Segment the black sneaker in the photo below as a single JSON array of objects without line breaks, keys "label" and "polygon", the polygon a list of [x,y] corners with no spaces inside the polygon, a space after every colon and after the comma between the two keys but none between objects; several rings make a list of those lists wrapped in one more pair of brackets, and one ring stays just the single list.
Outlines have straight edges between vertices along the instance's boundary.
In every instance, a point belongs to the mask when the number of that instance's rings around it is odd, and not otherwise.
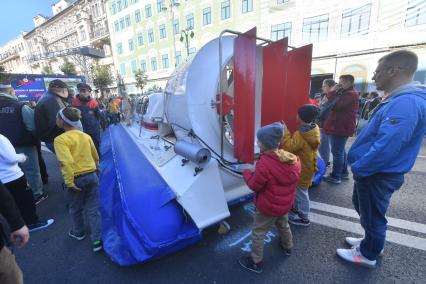
[{"label": "black sneaker", "polygon": [[289,219],[288,222],[294,225],[300,226],[304,226],[306,227],[310,225],[310,223],[309,219],[298,218],[296,219]]},{"label": "black sneaker", "polygon": [[82,233],[84,234],[79,235],[75,234],[71,229],[68,234],[70,237],[75,239],[79,241],[83,240],[86,236],[86,234]]},{"label": "black sneaker", "polygon": [[346,174],[342,174],[341,177],[342,180],[349,180],[350,179],[349,174],[350,173],[344,173]]},{"label": "black sneaker", "polygon": [[37,205],[43,201],[48,198],[48,194],[47,193],[43,193],[43,194],[35,198],[35,205]]},{"label": "black sneaker", "polygon": [[246,269],[256,273],[260,273],[262,272],[261,263],[254,263],[251,257],[249,256],[247,257],[240,257],[238,261],[241,266]]},{"label": "black sneaker", "polygon": [[92,248],[93,252],[97,252],[101,250],[102,250],[103,246],[102,245],[102,241],[100,240],[96,240],[98,241],[94,241],[92,244]]},{"label": "black sneaker", "polygon": [[49,226],[54,223],[54,219],[50,219],[43,221],[39,221],[36,223],[29,225],[28,224],[29,232],[34,232],[40,230],[41,230],[48,227]]},{"label": "black sneaker", "polygon": [[291,248],[284,248],[281,244],[280,247],[286,256],[290,256],[292,253],[292,252]]},{"label": "black sneaker", "polygon": [[331,175],[327,175],[329,176],[324,177],[324,180],[329,183],[335,184],[339,184],[341,183],[341,179],[335,177]]}]

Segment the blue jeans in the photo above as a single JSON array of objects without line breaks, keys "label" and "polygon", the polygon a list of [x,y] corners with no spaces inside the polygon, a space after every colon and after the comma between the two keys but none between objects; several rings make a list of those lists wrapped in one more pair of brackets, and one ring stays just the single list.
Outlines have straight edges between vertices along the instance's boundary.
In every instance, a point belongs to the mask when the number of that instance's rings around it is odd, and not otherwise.
[{"label": "blue jeans", "polygon": [[326,164],[328,164],[330,161],[330,135],[327,134],[323,132],[323,131],[321,128],[320,139],[319,154]]},{"label": "blue jeans", "polygon": [[298,217],[309,220],[310,204],[309,194],[308,193],[308,189],[303,188],[299,186],[297,186],[296,193],[296,198],[294,202],[293,207],[295,209],[299,212],[299,216],[293,216],[290,212],[289,214],[289,218],[293,219]]},{"label": "blue jeans", "polygon": [[332,176],[338,179],[341,179],[342,175],[347,175],[348,173],[347,162],[347,155],[345,149],[345,147],[348,137],[343,136],[331,135],[330,134],[331,153],[332,151],[333,159],[333,170],[332,168],[331,176]]},{"label": "blue jeans", "polygon": [[46,147],[53,153],[55,154],[54,143],[52,142],[45,142]]},{"label": "blue jeans", "polygon": [[388,208],[392,194],[401,187],[404,181],[404,174],[390,174],[380,173],[368,177],[362,178],[354,177],[355,182],[352,200],[354,206],[360,217],[360,222],[365,232],[365,236],[360,246],[360,250],[363,256],[370,260],[376,260],[384,246],[386,235],[387,225],[386,212]]},{"label": "blue jeans", "polygon": [[43,194],[43,183],[41,177],[39,163],[37,150],[36,146],[28,146],[24,147],[16,147],[16,152],[25,154],[27,156],[27,160],[23,163],[18,164],[24,173],[27,180],[30,186],[34,196],[36,198]]},{"label": "blue jeans", "polygon": [[69,207],[69,212],[72,218],[73,223],[72,230],[75,235],[82,235],[85,233],[84,216],[83,212],[87,216],[87,220],[90,226],[91,234],[91,240],[96,241],[101,239],[101,222],[99,210],[99,196],[98,191],[99,183],[97,175],[94,172],[74,178],[76,186],[83,190],[80,192],[75,192],[68,189]]}]

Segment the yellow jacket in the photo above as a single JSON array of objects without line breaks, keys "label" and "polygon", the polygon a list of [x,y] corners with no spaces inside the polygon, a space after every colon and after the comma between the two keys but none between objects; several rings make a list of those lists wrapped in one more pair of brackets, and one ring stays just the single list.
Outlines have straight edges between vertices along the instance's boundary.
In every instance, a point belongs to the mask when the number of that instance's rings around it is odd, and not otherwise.
[{"label": "yellow jacket", "polygon": [[110,102],[109,105],[109,112],[112,113],[117,114],[119,112],[118,107],[118,105],[114,102]]},{"label": "yellow jacket", "polygon": [[314,175],[317,170],[317,153],[320,143],[320,131],[318,126],[316,125],[313,127],[309,125],[301,128],[292,135],[287,128],[281,140],[281,148],[294,154],[299,156],[302,165],[302,169],[298,184],[298,186],[307,189],[311,186]]},{"label": "yellow jacket", "polygon": [[99,162],[98,153],[90,136],[79,130],[70,130],[58,136],[54,139],[54,146],[57,158],[59,161],[62,174],[67,187],[71,187],[75,186],[74,177],[83,174],[95,171]]}]

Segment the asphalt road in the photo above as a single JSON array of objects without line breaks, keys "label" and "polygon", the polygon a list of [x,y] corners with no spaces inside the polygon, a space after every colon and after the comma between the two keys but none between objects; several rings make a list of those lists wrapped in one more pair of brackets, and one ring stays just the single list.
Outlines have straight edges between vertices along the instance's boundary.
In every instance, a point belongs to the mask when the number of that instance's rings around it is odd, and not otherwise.
[{"label": "asphalt road", "polygon": [[295,245],[292,256],[284,256],[278,247],[278,240],[275,229],[271,230],[266,239],[263,273],[259,275],[243,270],[236,261],[238,257],[244,255],[249,248],[253,206],[249,203],[232,208],[231,216],[228,221],[232,229],[227,235],[217,234],[217,227],[212,227],[204,231],[202,241],[181,251],[151,262],[130,267],[121,267],[112,262],[105,253],[92,253],[89,239],[79,242],[69,238],[67,234],[70,226],[70,220],[66,210],[65,194],[61,187],[62,180],[54,154],[43,152],[47,163],[50,179],[46,187],[49,197],[38,206],[38,214],[44,218],[55,218],[55,223],[45,230],[31,234],[31,240],[25,248],[16,250],[17,261],[24,272],[26,283],[250,283],[422,283],[426,283],[426,140],[423,146],[412,172],[407,174],[403,188],[394,195],[388,214],[393,219],[385,248],[385,255],[374,269],[353,266],[338,259],[335,253],[336,248],[345,246],[343,242],[345,236],[355,235],[360,232],[359,223],[352,210],[351,199],[353,180],[348,181],[336,186],[323,183],[309,192],[313,202],[312,226],[306,228],[292,227]]}]

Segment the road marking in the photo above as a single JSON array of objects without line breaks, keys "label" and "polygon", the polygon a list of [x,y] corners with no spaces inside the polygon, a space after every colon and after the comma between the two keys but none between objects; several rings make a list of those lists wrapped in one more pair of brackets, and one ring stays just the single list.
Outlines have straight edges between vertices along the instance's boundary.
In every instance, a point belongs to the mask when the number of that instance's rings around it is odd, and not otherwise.
[{"label": "road marking", "polygon": [[[337,206],[311,201],[310,204],[311,208],[314,209],[343,216],[348,217],[359,219],[357,212],[355,210]],[[426,225],[424,224],[408,221],[391,217],[387,217],[388,221],[388,225],[394,227],[420,233],[426,234]]]},{"label": "road marking", "polygon": [[[349,232],[363,236],[364,230],[360,224],[350,221],[311,212],[310,215],[310,221],[324,226]],[[388,229],[386,235],[386,241],[400,245],[426,251],[426,239],[398,232],[392,231]],[[359,219],[358,215],[355,210],[317,202],[311,201],[311,208],[325,212],[332,213],[337,215]],[[405,229],[415,232],[424,233],[426,232],[426,225],[395,218],[388,218],[389,222],[388,224],[393,227]],[[250,231],[229,245],[230,247],[238,245],[251,235],[251,231]],[[255,208],[252,203],[244,204],[244,210],[248,212],[251,216],[255,214]],[[251,240],[245,242],[241,248],[244,251],[249,251],[251,246]],[[264,242],[270,242],[271,238],[276,236],[272,232],[268,232]]]},{"label": "road marking", "polygon": [[[349,221],[323,215],[314,213],[310,213],[310,220],[315,223],[329,227],[339,229],[345,231],[362,235],[364,234],[364,231],[360,224]],[[386,241],[413,248],[421,250],[426,251],[426,239],[396,232],[387,230],[386,237]]]},{"label": "road marking", "polygon": [[426,158],[426,155],[418,155],[417,158]]}]

